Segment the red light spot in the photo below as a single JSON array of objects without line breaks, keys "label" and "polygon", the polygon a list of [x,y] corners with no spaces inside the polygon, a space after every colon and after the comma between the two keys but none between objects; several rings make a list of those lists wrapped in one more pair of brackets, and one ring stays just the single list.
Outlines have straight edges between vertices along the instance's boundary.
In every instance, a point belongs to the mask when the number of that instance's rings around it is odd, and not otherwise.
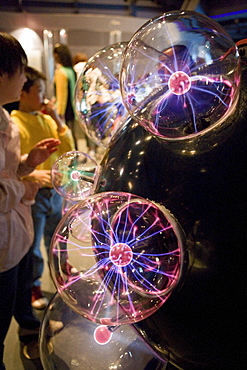
[{"label": "red light spot", "polygon": [[71,179],[75,181],[79,180],[80,178],[80,172],[78,171],[73,171],[71,174]]},{"label": "red light spot", "polygon": [[103,325],[97,327],[94,332],[94,338],[97,343],[101,345],[105,345],[106,344],[110,341],[112,336],[112,332],[108,330],[107,326]]},{"label": "red light spot", "polygon": [[190,78],[185,72],[181,71],[177,71],[171,75],[168,82],[168,86],[171,92],[176,95],[180,95],[184,94],[189,91],[189,90],[191,86],[191,82]]},{"label": "red light spot", "polygon": [[131,261],[133,257],[133,253],[132,250],[127,244],[123,243],[116,243],[116,244],[112,246],[110,250],[109,257],[113,264],[123,267],[128,265]]}]

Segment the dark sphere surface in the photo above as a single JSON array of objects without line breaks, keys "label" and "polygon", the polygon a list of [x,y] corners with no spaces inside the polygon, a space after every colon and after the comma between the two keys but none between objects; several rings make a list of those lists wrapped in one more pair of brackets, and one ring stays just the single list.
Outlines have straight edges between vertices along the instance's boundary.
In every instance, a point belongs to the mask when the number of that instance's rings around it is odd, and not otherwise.
[{"label": "dark sphere surface", "polygon": [[246,339],[246,266],[247,244],[247,100],[247,72],[243,70],[240,98],[233,115],[221,125],[198,137],[175,141],[157,140],[131,119],[112,142],[102,161],[102,171],[96,192],[111,191],[122,191],[132,193],[162,204],[173,214],[185,232],[188,261],[180,283],[162,307],[154,314],[135,325],[140,334],[161,358],[182,369],[245,369],[247,362]]}]

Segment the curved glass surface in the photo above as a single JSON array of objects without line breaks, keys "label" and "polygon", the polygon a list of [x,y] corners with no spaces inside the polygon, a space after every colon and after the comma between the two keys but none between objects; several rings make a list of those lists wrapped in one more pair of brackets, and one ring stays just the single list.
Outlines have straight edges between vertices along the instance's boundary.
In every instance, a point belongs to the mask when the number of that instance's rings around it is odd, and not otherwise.
[{"label": "curved glass surface", "polygon": [[82,370],[128,370],[132,369],[145,370],[149,369],[156,370],[161,370],[166,368],[167,362],[159,360],[155,353],[146,343],[131,325],[124,325],[116,328],[99,325],[88,320],[80,316],[74,312],[66,305],[57,293],[51,301],[46,311],[42,324],[40,336],[40,354],[42,365],[45,370],[61,369],[71,370],[75,369]]},{"label": "curved glass surface", "polygon": [[184,256],[184,248],[183,233],[178,223],[164,207],[132,194],[117,192],[107,192],[93,195],[73,207],[67,212],[58,226],[51,244],[50,262],[51,272],[55,284],[64,301],[76,312],[92,321],[105,325],[117,325],[139,321],[155,312],[167,299],[172,290],[176,287],[180,279]]},{"label": "curved glass surface", "polygon": [[223,122],[233,111],[238,99],[240,79],[240,60],[237,48],[233,41],[223,28],[217,23],[204,15],[193,12],[176,11],[168,12],[157,18],[149,21],[134,34],[125,50],[122,67],[120,74],[120,84],[124,103],[131,116],[153,134],[165,139],[174,139],[185,138],[200,134]]},{"label": "curved glass surface", "polygon": [[82,152],[78,151],[71,151],[67,152],[58,158],[54,163],[52,167],[51,173],[52,183],[55,190],[63,197],[68,200],[72,202],[77,201],[84,199],[88,196],[93,193],[94,183],[98,177],[99,171],[99,167],[96,161],[88,155]]},{"label": "curved glass surface", "polygon": [[121,42],[106,47],[98,52],[89,59],[77,81],[75,93],[75,105],[80,124],[83,130],[94,143],[100,146],[106,147],[114,134],[122,124],[123,118],[128,115],[126,109],[122,102],[119,83],[119,74],[123,52],[124,52],[127,43]]}]

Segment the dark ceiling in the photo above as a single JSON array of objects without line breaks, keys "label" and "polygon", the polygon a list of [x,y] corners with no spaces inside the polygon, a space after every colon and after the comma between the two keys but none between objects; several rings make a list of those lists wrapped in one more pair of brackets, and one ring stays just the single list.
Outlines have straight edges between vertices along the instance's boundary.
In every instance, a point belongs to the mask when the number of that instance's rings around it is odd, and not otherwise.
[{"label": "dark ceiling", "polygon": [[167,11],[182,9],[185,10],[197,10],[213,18],[223,25],[235,41],[247,37],[247,0],[235,0],[231,1],[225,0],[52,0],[0,0],[1,11],[19,12],[42,13],[52,12],[59,13],[86,13],[141,17],[149,18]]},{"label": "dark ceiling", "polygon": [[180,9],[181,5],[183,4],[184,0],[145,0],[55,0],[51,1],[47,0],[0,0],[1,8],[2,10],[15,11],[44,12],[51,8],[59,12],[97,12],[117,12],[122,14],[127,12],[129,15],[136,16],[136,13],[140,11],[147,12],[152,8],[160,12]]}]

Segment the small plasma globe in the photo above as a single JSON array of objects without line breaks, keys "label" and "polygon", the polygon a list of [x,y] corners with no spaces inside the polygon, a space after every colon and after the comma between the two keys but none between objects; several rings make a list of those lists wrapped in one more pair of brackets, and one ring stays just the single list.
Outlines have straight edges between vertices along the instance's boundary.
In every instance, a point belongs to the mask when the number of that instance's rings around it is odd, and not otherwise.
[{"label": "small plasma globe", "polygon": [[99,146],[106,148],[114,135],[123,124],[128,114],[121,97],[119,79],[119,75],[122,57],[124,51],[127,44],[123,42],[111,45],[101,50],[89,59],[83,70],[77,80],[75,92],[75,105],[80,124],[83,130],[92,141]]},{"label": "small plasma globe", "polygon": [[89,195],[93,193],[95,180],[98,176],[99,170],[97,162],[92,158],[88,155],[82,152],[78,151],[70,151],[72,152],[67,152],[58,158],[54,163],[52,167],[51,173],[52,183],[55,190],[64,198],[69,201],[73,203],[81,200],[85,198]]},{"label": "small plasma globe", "polygon": [[50,264],[52,277],[59,293],[65,302],[76,312],[90,320],[102,325],[113,326],[129,323],[135,323],[154,313],[167,299],[174,288],[178,286],[186,264],[186,251],[183,231],[178,223],[165,207],[128,193],[108,192],[93,195],[75,205],[64,216],[56,230],[51,244],[50,255]]},{"label": "small plasma globe", "polygon": [[158,370],[166,369],[166,361],[160,361],[157,355],[140,336],[134,328],[130,325],[122,325],[115,328],[99,325],[77,314],[66,305],[59,294],[55,294],[47,308],[43,319],[40,334],[40,357],[44,370],[51,370],[57,369],[62,370],[109,370],[118,369],[129,370],[134,369],[143,370],[147,369]]},{"label": "small plasma globe", "polygon": [[182,139],[200,134],[225,121],[233,112],[238,100],[241,70],[238,50],[234,42],[226,32],[218,23],[199,13],[187,11],[172,11],[149,21],[136,32],[130,40],[125,50],[120,75],[120,86],[124,104],[131,116],[147,130],[162,139]]}]

